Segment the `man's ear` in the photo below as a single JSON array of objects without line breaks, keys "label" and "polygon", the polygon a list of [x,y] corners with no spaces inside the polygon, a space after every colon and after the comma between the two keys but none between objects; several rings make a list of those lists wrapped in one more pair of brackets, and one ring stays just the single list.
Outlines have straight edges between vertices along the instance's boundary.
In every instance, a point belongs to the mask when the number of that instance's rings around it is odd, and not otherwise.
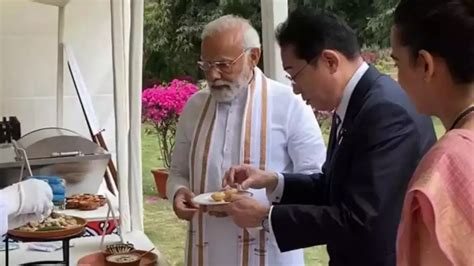
[{"label": "man's ear", "polygon": [[339,54],[332,50],[323,50],[321,54],[319,62],[325,64],[326,66],[329,70],[331,74],[337,72],[341,59]]},{"label": "man's ear", "polygon": [[251,48],[250,53],[250,62],[251,62],[253,67],[257,66],[259,62],[261,55],[261,49],[259,48]]}]

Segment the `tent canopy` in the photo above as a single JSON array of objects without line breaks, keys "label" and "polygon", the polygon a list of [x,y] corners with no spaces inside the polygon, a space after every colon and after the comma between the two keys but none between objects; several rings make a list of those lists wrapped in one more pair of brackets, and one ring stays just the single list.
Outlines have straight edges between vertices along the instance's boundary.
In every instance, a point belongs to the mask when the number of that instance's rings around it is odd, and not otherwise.
[{"label": "tent canopy", "polygon": [[[122,226],[124,231],[143,230],[143,211],[141,157],[141,91],[143,28],[143,0],[112,0],[108,1],[78,0],[17,0],[13,1],[0,1],[0,114],[4,116],[17,116],[22,124],[22,132],[26,133],[39,128],[59,126],[74,130],[85,136],[89,136],[89,131],[72,81],[66,66],[66,58],[62,44],[66,44],[75,56],[97,117],[98,125],[105,130],[104,137],[117,164],[119,184],[119,200]],[[270,77],[283,82],[287,82],[282,68],[278,49],[274,39],[274,30],[279,23],[286,19],[288,10],[287,0],[261,0],[262,8],[263,43],[265,72]]]}]

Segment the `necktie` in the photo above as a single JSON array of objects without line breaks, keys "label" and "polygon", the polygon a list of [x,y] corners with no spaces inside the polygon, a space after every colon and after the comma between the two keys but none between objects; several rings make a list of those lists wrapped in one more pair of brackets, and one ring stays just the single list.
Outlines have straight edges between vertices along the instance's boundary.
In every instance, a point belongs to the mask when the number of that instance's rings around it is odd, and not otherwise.
[{"label": "necktie", "polygon": [[332,120],[330,135],[328,146],[327,158],[329,161],[332,156],[334,149],[335,149],[338,142],[339,137],[338,130],[342,122],[340,118],[337,114],[338,113],[334,112]]}]

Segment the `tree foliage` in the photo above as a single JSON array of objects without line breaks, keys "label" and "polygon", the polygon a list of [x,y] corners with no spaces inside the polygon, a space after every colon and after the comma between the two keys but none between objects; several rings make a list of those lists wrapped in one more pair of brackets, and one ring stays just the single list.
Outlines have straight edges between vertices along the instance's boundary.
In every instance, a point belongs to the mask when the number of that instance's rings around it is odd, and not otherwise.
[{"label": "tree foliage", "polygon": [[218,8],[218,4],[212,1],[198,0],[148,0],[145,2],[144,31],[144,70],[145,86],[147,79],[155,79],[161,81],[168,81],[177,76],[188,76],[197,77],[199,73],[195,62],[199,54],[200,40],[199,36],[203,26],[208,22],[222,15],[222,11]]},{"label": "tree foliage", "polygon": [[[144,82],[145,86],[153,83],[169,81],[175,77],[190,76],[194,78],[201,78],[202,74],[197,67],[195,62],[199,59],[200,49],[200,34],[204,25],[210,21],[225,14],[235,14],[249,19],[261,34],[260,0],[145,0],[144,21]],[[391,22],[391,15],[398,0],[289,0],[289,7],[290,11],[300,6],[308,6],[333,11],[348,21],[349,25],[357,31],[359,39],[363,45],[371,47],[375,46],[384,47],[388,46],[388,39]]]},{"label": "tree foliage", "polygon": [[201,0],[146,0],[144,14],[144,72],[145,86],[149,85],[150,81],[153,83],[164,81],[168,81],[176,77],[191,76],[189,77],[198,78],[202,76],[196,64],[200,53],[200,34],[205,24],[225,14],[236,14],[249,19],[256,25],[257,30],[261,30],[260,15],[260,8],[259,1],[248,1],[253,3],[244,4],[245,1]]},{"label": "tree foliage", "polygon": [[350,26],[357,31],[359,40],[362,45],[370,47],[376,46],[381,47],[387,47],[389,44],[389,35],[391,23],[391,16],[399,0],[320,0],[316,1],[312,0],[289,0],[289,9],[292,10],[297,7],[304,6],[312,7],[330,11],[335,13],[347,21]]}]

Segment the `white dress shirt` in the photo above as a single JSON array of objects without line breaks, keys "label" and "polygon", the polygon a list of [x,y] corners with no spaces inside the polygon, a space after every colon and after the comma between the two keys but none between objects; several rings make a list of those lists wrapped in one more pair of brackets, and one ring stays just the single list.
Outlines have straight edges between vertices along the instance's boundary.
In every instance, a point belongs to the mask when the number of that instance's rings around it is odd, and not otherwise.
[{"label": "white dress shirt", "polygon": [[345,87],[341,101],[336,109],[336,113],[339,117],[341,119],[341,123],[337,129],[337,133],[340,133],[339,132],[342,127],[350,99],[356,86],[359,82],[364,74],[365,74],[369,67],[367,63],[363,62],[361,65],[353,75]]}]

